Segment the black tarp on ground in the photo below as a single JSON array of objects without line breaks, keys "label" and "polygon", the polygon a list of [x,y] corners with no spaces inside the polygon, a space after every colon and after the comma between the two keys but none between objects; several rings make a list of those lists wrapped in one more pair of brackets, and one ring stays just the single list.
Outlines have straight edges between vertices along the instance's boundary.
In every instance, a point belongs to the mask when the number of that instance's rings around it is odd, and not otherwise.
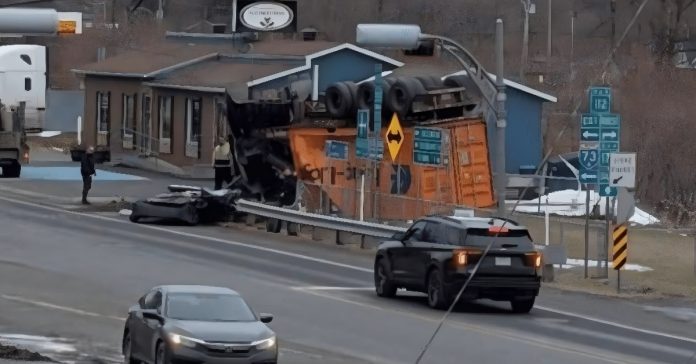
[{"label": "black tarp on ground", "polygon": [[194,225],[200,222],[213,222],[225,220],[234,210],[234,200],[240,196],[241,190],[222,190],[214,191],[203,188],[183,186],[170,186],[170,193],[160,194],[155,197],[133,203],[130,221],[139,222],[144,219],[162,221],[174,221]]}]

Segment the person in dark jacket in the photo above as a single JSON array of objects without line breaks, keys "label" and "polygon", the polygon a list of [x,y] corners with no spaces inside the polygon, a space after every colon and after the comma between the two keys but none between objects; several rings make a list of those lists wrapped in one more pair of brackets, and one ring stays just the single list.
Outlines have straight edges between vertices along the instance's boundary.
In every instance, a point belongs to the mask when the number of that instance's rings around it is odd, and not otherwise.
[{"label": "person in dark jacket", "polygon": [[90,146],[82,156],[81,165],[81,173],[83,181],[82,200],[82,204],[90,204],[87,199],[87,194],[91,188],[92,182],[92,176],[96,176],[96,172],[94,162],[94,148]]}]

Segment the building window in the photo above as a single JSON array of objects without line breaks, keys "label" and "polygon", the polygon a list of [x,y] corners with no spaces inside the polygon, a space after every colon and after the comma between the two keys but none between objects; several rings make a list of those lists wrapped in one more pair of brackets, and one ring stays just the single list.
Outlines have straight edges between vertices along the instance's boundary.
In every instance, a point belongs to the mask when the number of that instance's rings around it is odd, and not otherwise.
[{"label": "building window", "polygon": [[166,97],[159,97],[158,101],[159,103],[159,125],[160,153],[171,153],[172,120],[172,112],[173,96],[168,96]]},{"label": "building window", "polygon": [[96,118],[97,128],[98,132],[103,133],[108,133],[109,129],[109,105],[110,107],[109,99],[110,93],[101,92],[97,92],[97,113]]},{"label": "building window", "polygon": [[32,85],[31,78],[29,77],[25,77],[24,84],[25,91],[31,91]]},{"label": "building window", "polygon": [[199,159],[200,157],[199,153],[201,128],[201,119],[202,115],[201,110],[201,98],[186,98],[186,156]]},{"label": "building window", "polygon": [[136,112],[135,104],[136,100],[136,94],[131,95],[123,94],[122,99],[123,97],[123,118],[122,122],[123,128],[123,148],[128,149],[134,149],[133,138],[134,130],[135,126]]}]

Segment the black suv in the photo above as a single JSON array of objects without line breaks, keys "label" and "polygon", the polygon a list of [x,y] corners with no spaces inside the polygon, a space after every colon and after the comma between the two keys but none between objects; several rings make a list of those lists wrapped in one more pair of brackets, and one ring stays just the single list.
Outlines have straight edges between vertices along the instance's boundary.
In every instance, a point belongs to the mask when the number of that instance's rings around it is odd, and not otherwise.
[{"label": "black suv", "polygon": [[394,297],[398,288],[427,293],[429,306],[440,309],[447,308],[471,273],[489,242],[494,242],[460,299],[469,300],[484,298],[510,302],[514,312],[526,313],[531,310],[540,287],[541,253],[535,250],[532,240],[527,229],[510,220],[475,217],[458,218],[450,217],[427,217],[414,223],[405,233],[397,233],[389,240],[381,243],[376,254],[374,269],[375,288],[378,295],[384,297]]}]

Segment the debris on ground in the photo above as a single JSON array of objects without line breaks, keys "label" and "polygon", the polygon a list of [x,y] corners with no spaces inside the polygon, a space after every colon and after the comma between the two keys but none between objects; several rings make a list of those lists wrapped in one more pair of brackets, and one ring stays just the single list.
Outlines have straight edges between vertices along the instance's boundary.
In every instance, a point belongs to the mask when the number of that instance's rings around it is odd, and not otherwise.
[{"label": "debris on ground", "polygon": [[0,359],[4,359],[26,361],[32,361],[55,362],[52,359],[35,352],[30,351],[26,349],[22,349],[14,346],[0,344]]},{"label": "debris on ground", "polygon": [[[181,222],[191,225],[196,225],[200,222],[216,222],[226,220],[234,211],[234,201],[242,195],[242,191],[238,189],[230,189],[212,190],[202,187],[170,185],[168,193],[160,194],[152,198],[136,201],[130,208],[129,218],[133,222],[140,222],[144,219],[155,219],[159,221],[174,221]],[[124,216],[127,212],[122,210]]]}]

